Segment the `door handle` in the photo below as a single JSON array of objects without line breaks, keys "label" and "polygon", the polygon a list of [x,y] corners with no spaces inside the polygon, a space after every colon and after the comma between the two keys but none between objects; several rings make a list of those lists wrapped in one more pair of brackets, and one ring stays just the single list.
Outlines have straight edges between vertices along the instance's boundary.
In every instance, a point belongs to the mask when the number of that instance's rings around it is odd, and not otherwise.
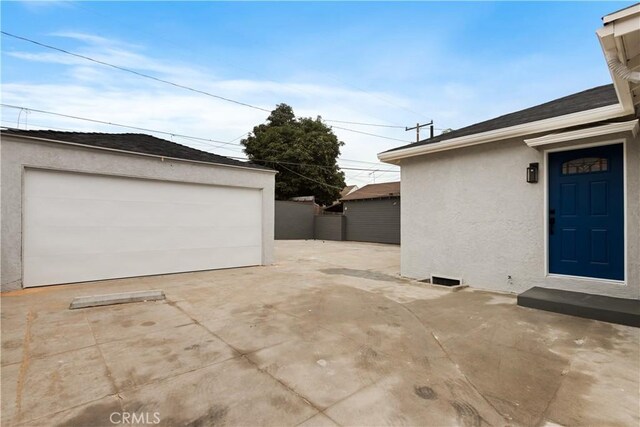
[{"label": "door handle", "polygon": [[554,234],[555,216],[555,209],[550,209],[549,212],[549,235],[553,235]]}]

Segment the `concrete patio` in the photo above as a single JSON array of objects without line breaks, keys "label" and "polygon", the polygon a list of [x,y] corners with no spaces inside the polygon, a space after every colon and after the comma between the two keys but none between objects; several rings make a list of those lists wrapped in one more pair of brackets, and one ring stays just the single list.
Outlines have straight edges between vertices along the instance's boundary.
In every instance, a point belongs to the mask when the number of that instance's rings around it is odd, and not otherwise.
[{"label": "concrete patio", "polygon": [[[453,292],[399,278],[399,247],[348,242],[282,241],[277,243],[277,262],[274,266],[211,271],[30,289],[2,294],[2,415],[2,425],[46,426],[50,425],[95,426],[123,424],[179,426],[240,425],[419,425],[423,426],[582,425],[637,426],[640,422],[640,330],[515,306],[515,296],[468,290]],[[164,289],[168,300],[68,311],[69,302],[75,296],[147,289]]]}]

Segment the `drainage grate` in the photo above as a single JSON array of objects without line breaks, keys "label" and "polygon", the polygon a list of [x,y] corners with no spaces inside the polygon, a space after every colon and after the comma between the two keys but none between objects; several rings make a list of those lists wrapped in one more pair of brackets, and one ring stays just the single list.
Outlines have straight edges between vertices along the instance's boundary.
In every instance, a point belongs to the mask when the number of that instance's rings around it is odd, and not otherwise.
[{"label": "drainage grate", "polygon": [[433,284],[447,286],[458,286],[462,284],[462,280],[460,279],[443,277],[441,276],[431,276],[431,283]]}]

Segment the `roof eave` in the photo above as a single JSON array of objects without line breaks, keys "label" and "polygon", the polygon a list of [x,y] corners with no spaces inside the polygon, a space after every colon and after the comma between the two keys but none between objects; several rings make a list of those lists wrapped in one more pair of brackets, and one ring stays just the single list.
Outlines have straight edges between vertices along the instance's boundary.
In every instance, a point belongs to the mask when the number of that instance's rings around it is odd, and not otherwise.
[{"label": "roof eave", "polygon": [[640,4],[636,4],[631,6],[630,6],[606,15],[602,19],[604,25],[608,24],[614,21],[632,16],[635,14],[640,13]]},{"label": "roof eave", "polygon": [[232,165],[221,163],[210,162],[195,160],[173,157],[123,150],[105,147],[94,146],[52,139],[33,137],[33,136],[9,134],[4,134],[2,138],[12,138],[33,140],[39,142],[55,143],[60,144],[88,149],[100,150],[124,154],[148,157],[178,161],[199,164],[241,169],[257,172],[276,174],[277,170],[259,168],[248,166]]},{"label": "roof eave", "polygon": [[539,137],[523,140],[529,147],[536,148],[547,146],[553,144],[561,143],[571,141],[580,140],[607,135],[626,133],[631,133],[634,138],[639,134],[640,127],[638,118],[628,121],[618,122],[564,132],[550,134]]},{"label": "roof eave", "polygon": [[438,152],[450,150],[507,139],[581,125],[626,116],[633,112],[619,103],[602,107],[536,121],[523,124],[455,138],[440,142],[402,149],[378,153],[378,159],[383,162],[394,164],[399,164],[402,159]]},{"label": "roof eave", "polygon": [[381,199],[398,198],[402,196],[399,194],[394,194],[392,195],[385,195],[366,197],[360,198],[344,199],[340,199],[340,202],[344,203],[345,202],[365,201],[366,200],[377,200]]},{"label": "roof eave", "polygon": [[[620,47],[621,38],[629,30],[628,26],[616,26],[612,24],[596,30],[596,34],[600,43],[606,61],[607,55],[615,55],[623,64],[627,64],[627,59],[623,49]],[[609,66],[608,69],[620,104],[627,114],[631,114],[635,112],[632,93],[629,83],[616,74]]]}]

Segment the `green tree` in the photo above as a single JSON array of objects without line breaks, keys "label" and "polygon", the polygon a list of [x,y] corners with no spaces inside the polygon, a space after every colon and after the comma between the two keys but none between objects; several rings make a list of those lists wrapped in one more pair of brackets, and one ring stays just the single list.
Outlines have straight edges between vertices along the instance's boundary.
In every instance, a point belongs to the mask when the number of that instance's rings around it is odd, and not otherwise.
[{"label": "green tree", "polygon": [[341,190],[345,185],[344,173],[340,171],[337,162],[341,146],[345,144],[337,139],[331,128],[324,124],[320,118],[296,118],[292,108],[286,104],[279,104],[270,114],[266,123],[255,126],[249,136],[241,141],[247,156],[251,161],[277,170],[275,189],[276,200],[284,200],[297,196],[315,196],[317,204],[327,205],[338,199]]}]

